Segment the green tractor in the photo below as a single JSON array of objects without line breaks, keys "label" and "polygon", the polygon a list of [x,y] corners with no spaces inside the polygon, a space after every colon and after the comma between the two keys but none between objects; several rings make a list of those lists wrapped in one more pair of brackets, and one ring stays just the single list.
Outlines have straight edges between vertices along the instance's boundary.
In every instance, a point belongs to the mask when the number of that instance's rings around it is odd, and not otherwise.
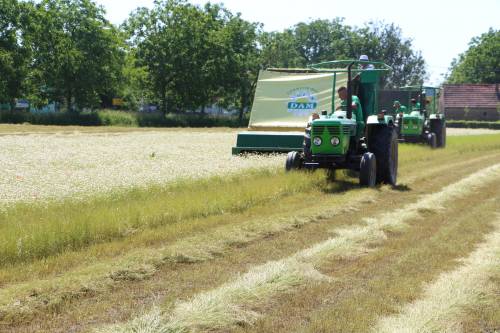
[{"label": "green tractor", "polygon": [[407,106],[396,111],[395,120],[396,118],[396,127],[398,131],[398,138],[400,142],[421,143],[427,144],[432,148],[443,148],[446,144],[446,121],[444,115],[439,112],[439,104],[438,106],[440,88],[420,86],[403,87],[399,91],[400,100],[407,101]]},{"label": "green tractor", "polygon": [[[323,73],[335,73],[332,84],[333,97],[338,90],[343,90],[343,97],[341,101],[337,101],[333,98],[330,112],[323,110],[320,115],[313,115],[307,124],[303,138],[303,149],[289,152],[286,159],[285,167],[287,171],[298,169],[326,169],[330,172],[340,169],[359,171],[359,180],[361,185],[371,187],[381,183],[395,185],[397,180],[398,156],[398,136],[394,117],[383,110],[379,110],[378,99],[378,83],[381,76],[389,71],[391,67],[379,62],[373,62],[349,60],[327,62],[309,66],[313,70]],[[346,79],[342,83],[336,80],[337,76],[341,77],[346,74]],[[363,70],[361,65],[371,64],[370,69]],[[336,109],[336,102],[340,104]],[[342,84],[346,89],[340,88]]]}]

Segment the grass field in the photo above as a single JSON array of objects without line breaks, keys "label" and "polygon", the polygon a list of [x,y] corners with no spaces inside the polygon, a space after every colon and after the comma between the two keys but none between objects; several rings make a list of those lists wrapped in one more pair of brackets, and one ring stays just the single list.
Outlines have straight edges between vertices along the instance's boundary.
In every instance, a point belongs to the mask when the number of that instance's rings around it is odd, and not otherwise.
[{"label": "grass field", "polygon": [[[111,132],[96,128],[67,128],[28,126],[0,126],[1,166],[0,257],[0,332],[400,332],[494,332],[500,328],[500,134],[458,130],[450,136],[445,150],[431,150],[421,145],[400,145],[399,186],[362,189],[349,174],[338,172],[335,182],[329,182],[323,172],[285,174],[282,170],[284,155],[232,157],[229,150],[235,139],[235,131],[222,129],[131,130],[114,128]],[[186,155],[185,150],[200,153]]]},{"label": "grass field", "polygon": [[[230,153],[234,138],[234,132],[230,131],[173,130],[165,131],[101,132],[50,132],[55,128],[50,126],[48,134],[28,132],[24,135],[0,135],[0,146],[2,150],[0,161],[3,171],[0,176],[0,185],[2,189],[0,196],[0,203],[8,203],[20,201],[43,201],[47,199],[84,197],[97,192],[106,192],[112,189],[127,189],[131,187],[147,187],[154,184],[163,184],[181,178],[202,178],[214,175],[226,175],[243,169],[268,167],[280,164],[282,158],[277,156],[250,156],[246,158],[233,158]],[[19,131],[13,133],[24,133]]]}]

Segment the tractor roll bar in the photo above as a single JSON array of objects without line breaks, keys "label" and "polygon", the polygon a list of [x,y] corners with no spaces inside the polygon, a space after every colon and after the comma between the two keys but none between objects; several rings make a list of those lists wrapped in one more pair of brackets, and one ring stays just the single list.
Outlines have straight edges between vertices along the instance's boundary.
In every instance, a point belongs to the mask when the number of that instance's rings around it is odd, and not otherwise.
[{"label": "tractor roll bar", "polygon": [[[372,64],[375,68],[369,70],[376,71],[384,71],[382,72],[392,71],[392,67],[382,62],[374,61],[345,60],[337,60],[335,61],[331,61],[323,62],[315,64],[308,65],[307,67],[313,70],[320,72],[346,72],[348,71],[347,67],[351,65],[362,64]],[[325,68],[329,66],[331,68]]]},{"label": "tractor roll bar", "polygon": [[347,119],[352,119],[352,83],[351,85],[352,77],[351,71],[353,64],[354,66],[355,62],[351,62],[348,67],[348,72],[347,91],[347,113],[346,115]]}]

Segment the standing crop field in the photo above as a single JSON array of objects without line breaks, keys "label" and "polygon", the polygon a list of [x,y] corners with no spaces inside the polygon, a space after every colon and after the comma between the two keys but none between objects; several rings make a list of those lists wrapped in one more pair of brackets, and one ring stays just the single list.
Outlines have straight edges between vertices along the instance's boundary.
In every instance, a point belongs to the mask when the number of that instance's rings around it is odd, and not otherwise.
[{"label": "standing crop field", "polygon": [[244,158],[231,157],[231,146],[234,142],[235,135],[233,131],[203,131],[186,129],[186,130],[104,133],[35,133],[0,136],[0,163],[2,170],[0,177],[0,204],[19,201],[74,197],[133,187],[146,187],[151,185],[168,183],[179,179],[196,178],[219,175],[227,175],[244,169],[269,167],[280,165],[282,158],[277,156],[251,156]]},{"label": "standing crop field", "polygon": [[0,213],[0,332],[344,332],[495,332],[500,326],[500,133],[469,135],[457,132],[450,136],[446,148],[431,150],[426,145],[400,144],[399,181],[396,187],[361,188],[351,173],[337,172],[334,181],[322,172],[283,172],[284,155],[230,156],[235,137],[235,131],[225,130],[94,130],[29,129],[29,134],[22,127],[0,135],[2,175],[2,209]]}]

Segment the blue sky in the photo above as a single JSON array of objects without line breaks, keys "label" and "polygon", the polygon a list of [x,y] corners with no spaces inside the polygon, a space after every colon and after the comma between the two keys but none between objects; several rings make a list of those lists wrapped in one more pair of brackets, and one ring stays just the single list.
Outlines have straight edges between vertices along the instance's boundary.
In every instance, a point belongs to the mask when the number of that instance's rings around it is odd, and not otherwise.
[{"label": "blue sky", "polygon": [[[489,27],[500,29],[500,0],[477,0],[473,1],[447,0],[420,0],[416,1],[376,0],[339,1],[309,0],[296,1],[292,0],[226,0],[210,2],[224,3],[227,8],[234,12],[241,12],[243,18],[250,21],[263,23],[266,31],[282,30],[299,22],[306,22],[316,18],[329,19],[336,17],[344,17],[348,25],[360,25],[371,20],[382,20],[388,23],[395,23],[402,28],[405,37],[413,39],[413,44],[416,50],[420,50],[426,60],[430,77],[427,83],[432,84],[439,84],[442,80],[441,74],[446,72],[453,58],[465,51],[471,38],[487,31]],[[96,0],[98,4],[103,5],[107,12],[108,19],[113,23],[118,24],[125,20],[130,12],[140,6],[151,7],[154,0]],[[190,0],[196,4],[205,4],[207,0]]]}]

